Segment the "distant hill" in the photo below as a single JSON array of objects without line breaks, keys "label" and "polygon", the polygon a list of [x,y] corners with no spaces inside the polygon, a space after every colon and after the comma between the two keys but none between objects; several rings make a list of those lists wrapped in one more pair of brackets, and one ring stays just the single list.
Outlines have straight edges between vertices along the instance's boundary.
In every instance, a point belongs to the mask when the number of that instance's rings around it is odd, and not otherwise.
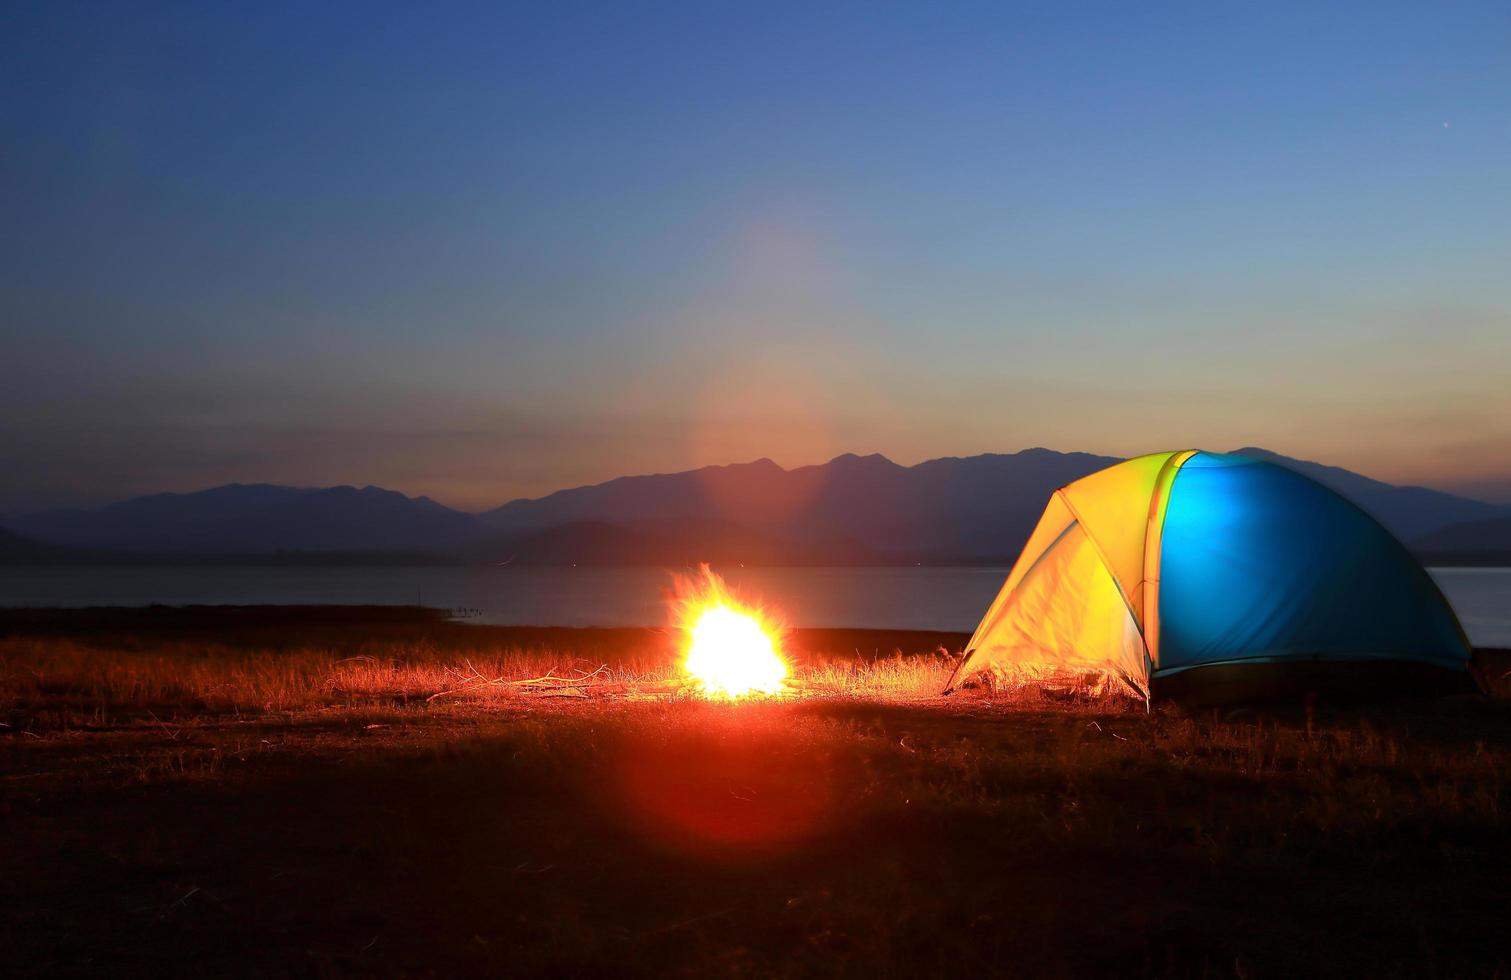
[{"label": "distant hill", "polygon": [[251,514],[312,491],[281,486],[233,484],[192,493],[161,493],[127,500],[95,509],[62,509],[11,517],[4,523],[8,528],[48,542],[76,546],[154,550],[198,550],[184,545],[200,538],[213,539],[214,529],[244,519]]},{"label": "distant hill", "polygon": [[479,516],[499,531],[518,533],[578,522],[723,521],[740,524],[787,541],[842,538],[900,558],[922,552],[966,558],[1015,556],[1053,490],[1118,460],[1111,457],[1033,449],[1013,454],[936,459],[905,468],[880,455],[842,455],[824,464],[786,470],[769,460],[662,475],[621,478],[598,485],[562,491],[540,499],[515,501]]},{"label": "distant hill", "polygon": [[[696,562],[805,565],[1011,562],[1055,489],[1118,461],[1112,457],[1035,448],[1016,453],[940,458],[905,467],[879,455],[841,455],[824,464],[785,469],[768,459],[667,474],[626,477],[507,504],[476,516],[378,487],[313,489],[235,484],[195,493],[152,495],[96,509],[53,510],[0,522],[36,545],[90,549],[95,559],[129,560],[129,555],[204,558],[234,556],[294,562],[430,560],[526,564],[688,564]],[[1491,505],[1420,487],[1398,487],[1348,471],[1251,447],[1237,452],[1296,469],[1355,501],[1408,543],[1418,544],[1440,530],[1505,513]],[[1432,545],[1458,548],[1455,537]],[[1476,541],[1488,531],[1465,532]]]},{"label": "distant hill", "polygon": [[0,530],[0,564],[37,563],[49,563],[69,558],[73,554],[70,549],[35,541],[5,530]]},{"label": "distant hill", "polygon": [[266,485],[234,484],[193,493],[167,493],[138,498],[96,509],[54,510],[7,520],[9,529],[45,542],[79,547],[193,555],[236,553],[263,554],[279,551],[375,551],[428,550],[475,538],[482,528],[475,516],[452,510],[425,498],[413,498],[377,487],[355,488],[346,486],[315,490]]},{"label": "distant hill", "polygon": [[1476,521],[1465,522],[1435,531],[1412,542],[1414,550],[1435,563],[1459,563],[1471,565],[1511,565],[1511,513],[1502,511],[1498,516]]}]

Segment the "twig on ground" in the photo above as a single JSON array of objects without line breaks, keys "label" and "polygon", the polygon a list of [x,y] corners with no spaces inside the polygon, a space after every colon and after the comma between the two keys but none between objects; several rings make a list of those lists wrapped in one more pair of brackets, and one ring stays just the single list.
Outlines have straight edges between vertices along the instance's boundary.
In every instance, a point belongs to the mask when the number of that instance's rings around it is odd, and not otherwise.
[{"label": "twig on ground", "polygon": [[488,686],[507,686],[541,697],[558,697],[585,698],[613,693],[627,695],[641,687],[641,681],[614,679],[608,664],[602,664],[590,671],[577,669],[574,676],[562,676],[554,667],[542,676],[512,680],[501,676],[491,677],[480,673],[470,661],[464,660],[466,671],[448,668],[448,672],[462,681],[455,687],[434,693],[426,698],[427,704],[445,696],[462,694]]},{"label": "twig on ground", "polygon": [[681,930],[708,921],[726,916],[735,911],[736,907],[732,906],[726,908],[713,911],[642,933],[639,938],[643,939],[663,935]]}]

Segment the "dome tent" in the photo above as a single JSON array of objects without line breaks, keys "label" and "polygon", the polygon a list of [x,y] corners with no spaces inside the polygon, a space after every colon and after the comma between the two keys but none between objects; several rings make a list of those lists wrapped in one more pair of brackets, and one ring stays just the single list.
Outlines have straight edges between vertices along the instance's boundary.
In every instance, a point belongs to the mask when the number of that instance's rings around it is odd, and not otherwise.
[{"label": "dome tent", "polygon": [[983,671],[1015,679],[1082,684],[1089,680],[1145,697],[1220,687],[1227,697],[1261,696],[1278,677],[1373,674],[1356,666],[1389,667],[1393,676],[1446,681],[1449,687],[1468,685],[1469,647],[1462,628],[1433,580],[1399,541],[1357,506],[1307,477],[1275,464],[1238,455],[1188,451],[1137,456],[1056,490],[1003,586],[981,621],[946,690]]}]

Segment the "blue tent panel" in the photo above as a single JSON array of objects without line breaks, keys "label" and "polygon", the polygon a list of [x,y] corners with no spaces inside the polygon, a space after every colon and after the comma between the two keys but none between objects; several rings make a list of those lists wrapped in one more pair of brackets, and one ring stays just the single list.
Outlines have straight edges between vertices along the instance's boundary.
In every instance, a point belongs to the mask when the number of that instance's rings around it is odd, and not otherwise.
[{"label": "blue tent panel", "polygon": [[1397,540],[1367,514],[1323,486],[1280,466],[1239,456],[1199,453],[1186,462],[1174,480],[1163,526],[1159,595],[1160,637],[1156,675],[1214,663],[1312,658],[1323,660],[1406,659],[1463,669],[1469,652],[1453,614],[1430,577]]}]

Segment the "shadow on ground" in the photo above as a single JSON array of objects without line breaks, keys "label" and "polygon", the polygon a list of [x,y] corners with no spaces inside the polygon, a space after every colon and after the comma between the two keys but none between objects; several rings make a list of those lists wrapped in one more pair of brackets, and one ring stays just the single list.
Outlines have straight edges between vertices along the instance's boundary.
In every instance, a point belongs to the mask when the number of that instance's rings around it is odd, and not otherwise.
[{"label": "shadow on ground", "polygon": [[[116,771],[27,791],[27,749],[9,753],[0,964],[7,975],[790,975],[893,976],[994,974],[1068,976],[1504,975],[1509,966],[1503,920],[1509,861],[1500,777],[1511,725],[1501,705],[1479,700],[1310,719],[1303,712],[1236,718],[1105,712],[1079,707],[1004,712],[964,700],[915,707],[841,702],[753,705],[624,705],[438,721],[399,714],[367,740],[347,729],[259,724],[254,738],[280,747],[229,759],[214,772],[134,778]],[[170,753],[185,737],[224,746],[217,735],[147,731],[113,758]]]}]

